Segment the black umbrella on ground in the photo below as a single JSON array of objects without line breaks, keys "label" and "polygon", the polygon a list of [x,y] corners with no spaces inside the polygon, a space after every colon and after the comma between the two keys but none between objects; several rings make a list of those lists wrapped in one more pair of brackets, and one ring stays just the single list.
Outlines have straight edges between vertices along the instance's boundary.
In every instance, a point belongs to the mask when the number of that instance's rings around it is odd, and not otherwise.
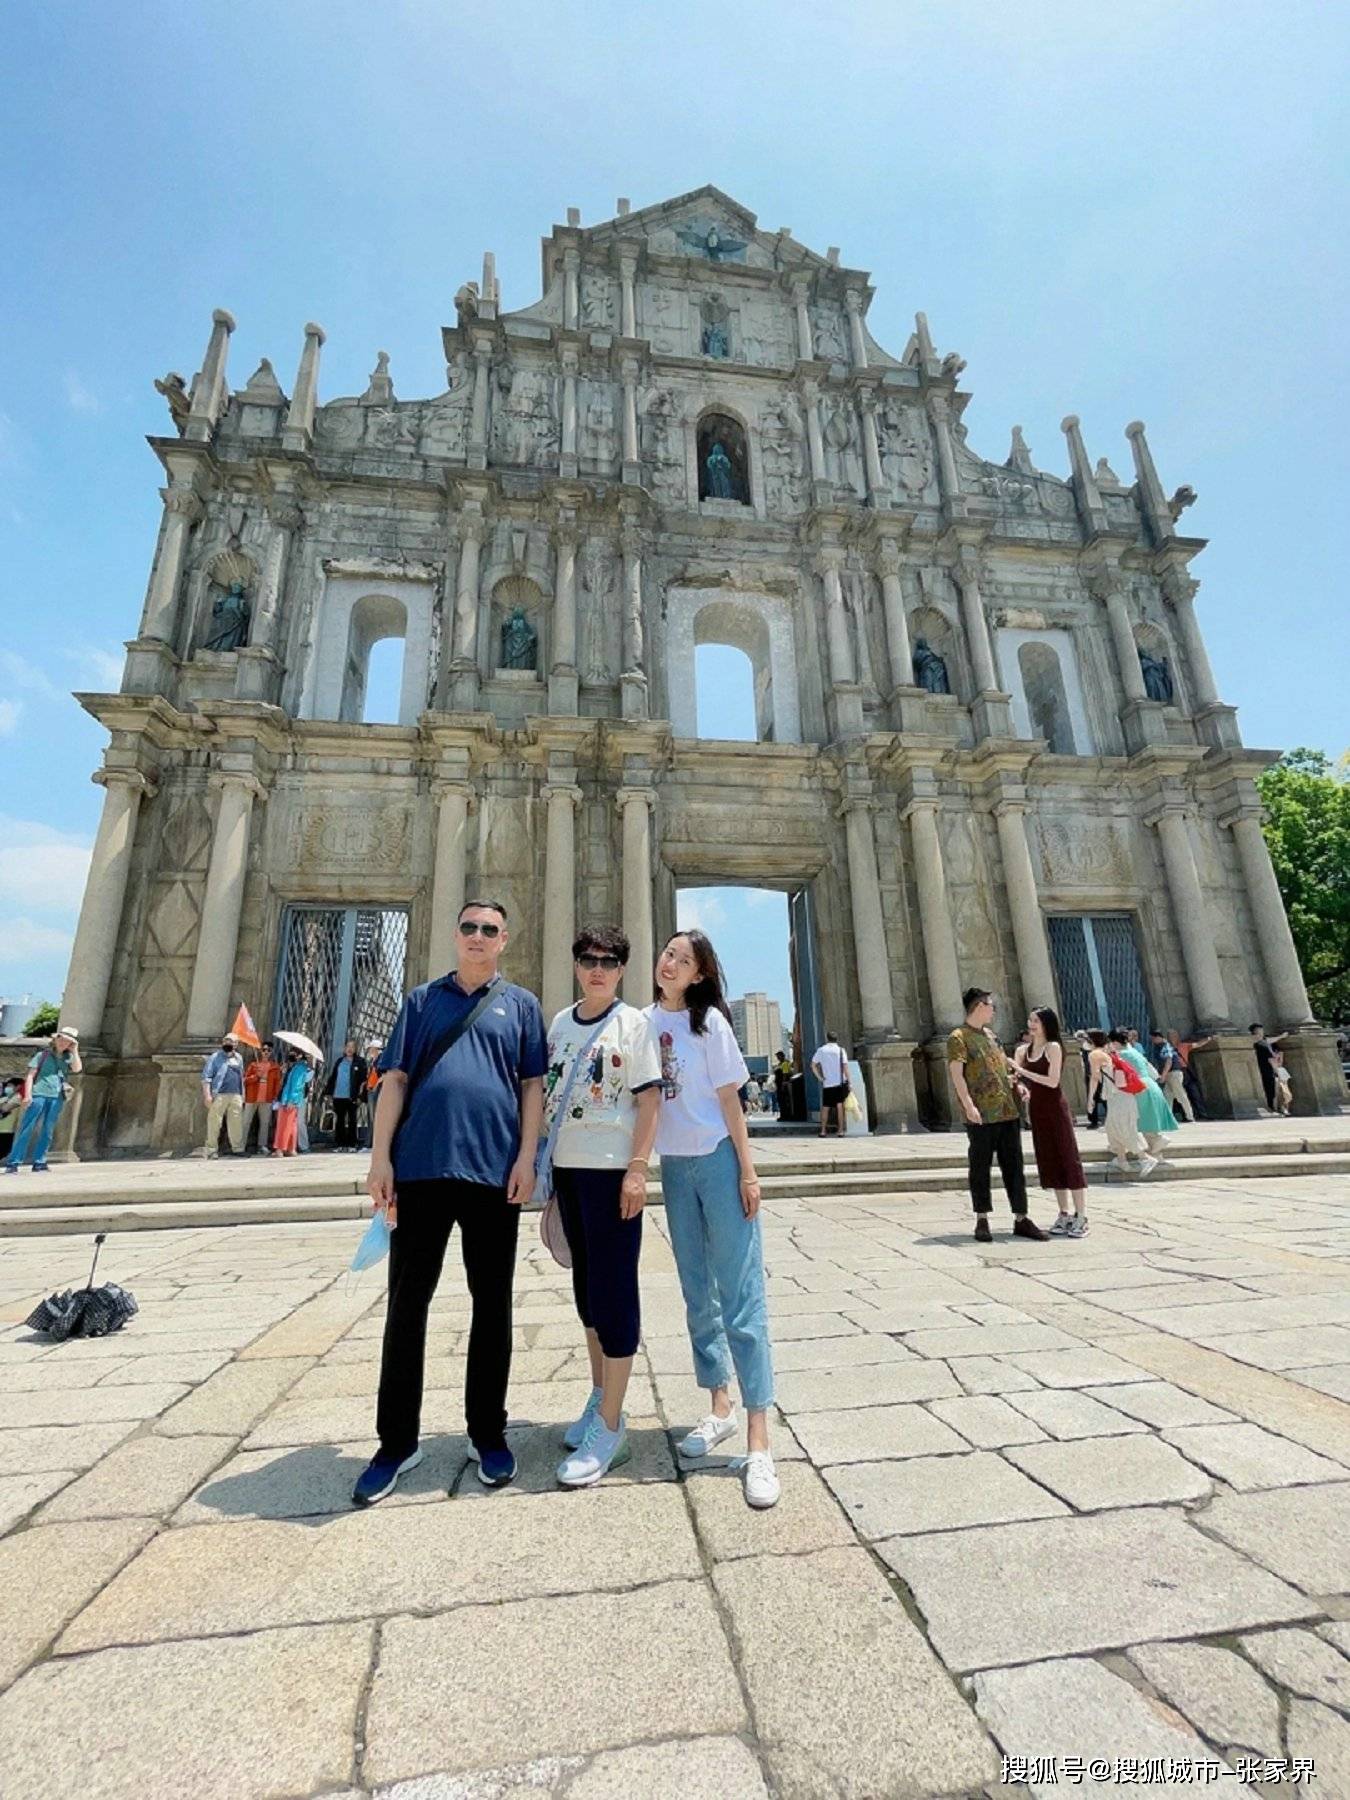
[{"label": "black umbrella on ground", "polygon": [[111,1282],[94,1289],[93,1278],[106,1233],[99,1233],[94,1238],[95,1250],[88,1283],[84,1289],[57,1291],[41,1302],[25,1321],[26,1326],[61,1342],[70,1337],[99,1337],[120,1329],[138,1310],[137,1302],[128,1291]]}]

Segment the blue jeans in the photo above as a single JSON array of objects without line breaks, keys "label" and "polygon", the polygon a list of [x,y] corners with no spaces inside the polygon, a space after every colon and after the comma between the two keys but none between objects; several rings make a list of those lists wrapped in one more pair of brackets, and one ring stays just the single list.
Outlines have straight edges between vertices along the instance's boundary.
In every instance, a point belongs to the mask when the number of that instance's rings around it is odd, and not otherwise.
[{"label": "blue jeans", "polygon": [[29,1101],[23,1111],[6,1167],[16,1168],[30,1156],[35,1167],[45,1166],[56,1124],[64,1103],[63,1097],[35,1098]]},{"label": "blue jeans", "polygon": [[741,1203],[737,1154],[728,1136],[710,1154],[699,1157],[662,1156],[660,1170],[668,1227],[684,1299],[697,1383],[707,1389],[728,1386],[734,1365],[744,1407],[754,1410],[772,1405],[774,1392],[759,1218],[747,1219]]}]

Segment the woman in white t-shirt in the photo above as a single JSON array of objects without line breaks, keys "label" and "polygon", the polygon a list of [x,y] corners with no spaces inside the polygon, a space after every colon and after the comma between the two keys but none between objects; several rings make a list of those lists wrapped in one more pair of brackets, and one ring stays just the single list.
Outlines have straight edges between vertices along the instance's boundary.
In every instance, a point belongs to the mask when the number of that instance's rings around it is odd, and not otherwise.
[{"label": "woman in white t-shirt", "polygon": [[708,937],[697,930],[677,933],[666,945],[655,966],[659,1001],[647,1011],[660,1047],[662,1095],[656,1139],[667,1222],[684,1299],[697,1381],[710,1392],[710,1414],[678,1445],[682,1457],[704,1457],[738,1427],[727,1386],[734,1366],[747,1416],[746,1500],[754,1507],[772,1507],[781,1492],[768,1442],[767,1410],[773,1401],[773,1377],[759,1220],[760,1190],[738,1094],[749,1075],[726,1012],[723,972]]},{"label": "woman in white t-shirt", "polygon": [[566,1111],[557,1129],[553,1160],[554,1185],[571,1254],[574,1295],[588,1350],[594,1387],[582,1413],[563,1435],[570,1454],[557,1469],[560,1484],[570,1487],[591,1486],[630,1455],[623,1404],[640,1338],[638,1274],[646,1184],[661,1097],[661,1067],[655,1037],[645,1013],[616,997],[631,945],[622,931],[608,927],[583,927],[572,946],[581,1002],[558,1013],[549,1029],[545,1098],[546,1129],[552,1129],[566,1095]]}]

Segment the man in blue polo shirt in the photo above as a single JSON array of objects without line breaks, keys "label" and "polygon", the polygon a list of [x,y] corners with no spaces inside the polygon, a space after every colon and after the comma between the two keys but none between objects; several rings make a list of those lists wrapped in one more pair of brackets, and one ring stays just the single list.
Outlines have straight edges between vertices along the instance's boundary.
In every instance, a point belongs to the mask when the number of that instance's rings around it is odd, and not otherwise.
[{"label": "man in blue polo shirt", "polygon": [[[457,927],[457,968],[408,995],[378,1065],[383,1078],[374,1122],[368,1191],[391,1226],[389,1285],[377,1413],[379,1450],[356,1484],[353,1500],[370,1506],[392,1490],[400,1474],[422,1460],[419,1441],[427,1317],[453,1226],[458,1225],[472,1308],[465,1392],[466,1423],[481,1481],[495,1487],[513,1479],[516,1464],[505,1440],[506,1398],[512,1347],[512,1291],[521,1204],[532,1196],[547,1063],[546,1029],[538,999],[498,975],[498,963],[509,940],[505,907],[496,902],[469,901],[462,907]],[[448,1050],[440,1050],[449,1031],[474,1014],[473,1021]]]}]

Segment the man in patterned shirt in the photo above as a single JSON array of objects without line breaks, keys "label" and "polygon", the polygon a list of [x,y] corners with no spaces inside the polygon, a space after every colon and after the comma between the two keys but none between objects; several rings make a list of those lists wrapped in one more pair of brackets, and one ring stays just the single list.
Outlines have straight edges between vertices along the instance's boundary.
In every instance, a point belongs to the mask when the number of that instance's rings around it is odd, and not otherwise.
[{"label": "man in patterned shirt", "polygon": [[992,1209],[991,1170],[996,1156],[1014,1220],[1014,1235],[1044,1241],[1048,1235],[1029,1218],[1021,1139],[1021,1117],[1007,1057],[990,1029],[996,1008],[988,991],[970,987],[964,994],[965,1023],[950,1033],[946,1050],[950,1079],[966,1122],[970,1195],[976,1216],[974,1236],[979,1242],[991,1242],[989,1215]]}]

